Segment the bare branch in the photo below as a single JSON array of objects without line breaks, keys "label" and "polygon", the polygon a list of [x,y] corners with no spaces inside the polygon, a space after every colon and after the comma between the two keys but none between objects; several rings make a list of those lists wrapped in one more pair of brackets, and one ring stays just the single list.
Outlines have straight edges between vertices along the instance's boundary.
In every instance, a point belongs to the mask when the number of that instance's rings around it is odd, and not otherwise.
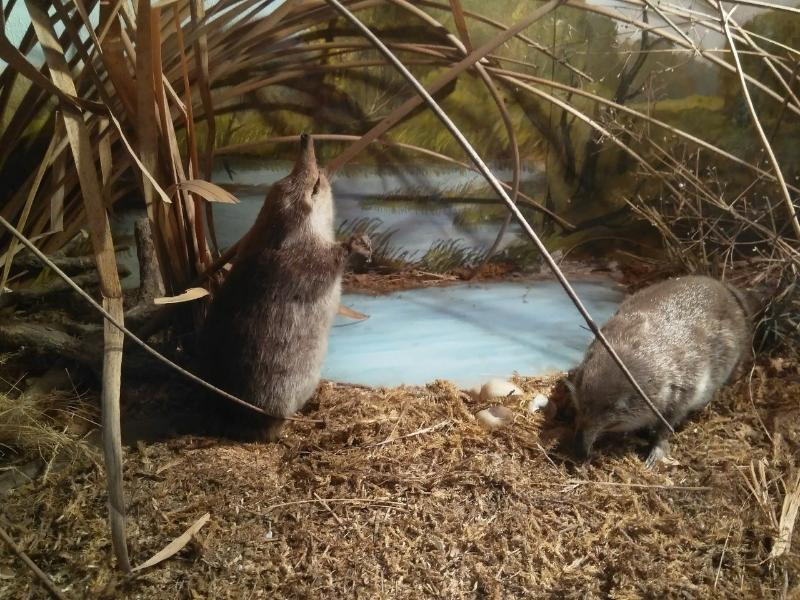
[{"label": "bare branch", "polygon": [[739,77],[744,98],[764,148],[768,155],[782,193],[788,216],[794,230],[796,239],[800,241],[800,226],[793,201],[788,189],[778,160],[764,131],[752,101],[748,88],[746,79],[733,38],[732,38],[728,22],[729,14],[725,11],[721,2],[719,2],[719,10],[722,18],[724,30],[734,59],[737,73]]}]

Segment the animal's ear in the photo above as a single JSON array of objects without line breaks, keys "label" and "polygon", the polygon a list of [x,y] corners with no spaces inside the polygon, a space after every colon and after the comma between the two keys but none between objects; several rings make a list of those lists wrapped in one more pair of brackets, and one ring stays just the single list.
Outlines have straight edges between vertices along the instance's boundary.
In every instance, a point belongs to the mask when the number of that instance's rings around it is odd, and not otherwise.
[{"label": "animal's ear", "polygon": [[622,395],[615,400],[613,408],[619,411],[629,411],[633,407],[637,406],[639,398],[638,394],[635,393],[631,395]]},{"label": "animal's ear", "polygon": [[580,367],[575,367],[566,372],[564,381],[566,385],[571,386],[574,390],[574,386],[577,380],[578,372]]},{"label": "animal's ear", "polygon": [[324,191],[325,188],[329,186],[327,179],[326,173],[323,169],[319,169],[318,174],[312,189],[311,194],[314,198],[320,191]]}]

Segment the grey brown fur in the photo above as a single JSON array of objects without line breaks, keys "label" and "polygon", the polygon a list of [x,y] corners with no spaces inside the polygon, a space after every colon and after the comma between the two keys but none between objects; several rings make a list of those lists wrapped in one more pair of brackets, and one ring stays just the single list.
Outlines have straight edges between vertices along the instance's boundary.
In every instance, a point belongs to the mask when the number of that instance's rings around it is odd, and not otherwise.
[{"label": "grey brown fur", "polygon": [[204,370],[209,381],[266,412],[268,417],[219,399],[222,434],[239,439],[271,441],[276,439],[284,419],[303,407],[316,390],[327,347],[327,337],[339,304],[342,274],[351,250],[359,251],[359,239],[343,244],[334,242],[333,203],[330,185],[325,175],[317,166],[312,139],[304,134],[301,138],[301,154],[291,174],[273,185],[253,226],[241,243],[230,273],[211,304],[201,340]]},{"label": "grey brown fur", "polygon": [[[704,408],[750,354],[752,334],[751,325],[756,308],[748,294],[709,277],[687,276],[662,282],[639,291],[625,300],[611,319],[602,327],[602,331],[654,404],[674,428],[690,413]],[[587,458],[598,435],[608,432],[627,432],[645,428],[654,428],[653,445],[646,464],[652,466],[669,453],[669,431],[636,392],[602,346],[596,340],[590,346],[582,362],[569,376],[567,382],[576,405],[576,444],[578,453]]]}]

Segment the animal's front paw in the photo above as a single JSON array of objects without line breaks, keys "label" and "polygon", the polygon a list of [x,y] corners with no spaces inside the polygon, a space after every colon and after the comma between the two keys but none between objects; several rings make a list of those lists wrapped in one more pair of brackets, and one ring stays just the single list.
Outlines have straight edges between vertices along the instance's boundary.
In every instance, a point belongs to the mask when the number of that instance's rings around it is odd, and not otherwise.
[{"label": "animal's front paw", "polygon": [[659,462],[668,462],[670,449],[668,441],[662,440],[653,445],[649,454],[645,462],[646,469],[653,470]]},{"label": "animal's front paw", "polygon": [[353,234],[344,245],[351,254],[357,254],[366,258],[369,263],[372,257],[372,245],[371,240],[367,234]]}]

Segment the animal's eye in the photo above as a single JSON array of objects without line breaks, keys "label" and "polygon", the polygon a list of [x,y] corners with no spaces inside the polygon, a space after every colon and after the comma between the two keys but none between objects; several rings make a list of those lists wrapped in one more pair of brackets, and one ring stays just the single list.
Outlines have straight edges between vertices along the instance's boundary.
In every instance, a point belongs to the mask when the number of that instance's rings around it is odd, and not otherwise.
[{"label": "animal's eye", "polygon": [[316,195],[318,192],[320,184],[320,177],[318,177],[315,183],[312,191],[312,195]]},{"label": "animal's eye", "polygon": [[628,409],[632,407],[635,403],[637,396],[622,396],[617,402],[617,407],[621,409]]}]

